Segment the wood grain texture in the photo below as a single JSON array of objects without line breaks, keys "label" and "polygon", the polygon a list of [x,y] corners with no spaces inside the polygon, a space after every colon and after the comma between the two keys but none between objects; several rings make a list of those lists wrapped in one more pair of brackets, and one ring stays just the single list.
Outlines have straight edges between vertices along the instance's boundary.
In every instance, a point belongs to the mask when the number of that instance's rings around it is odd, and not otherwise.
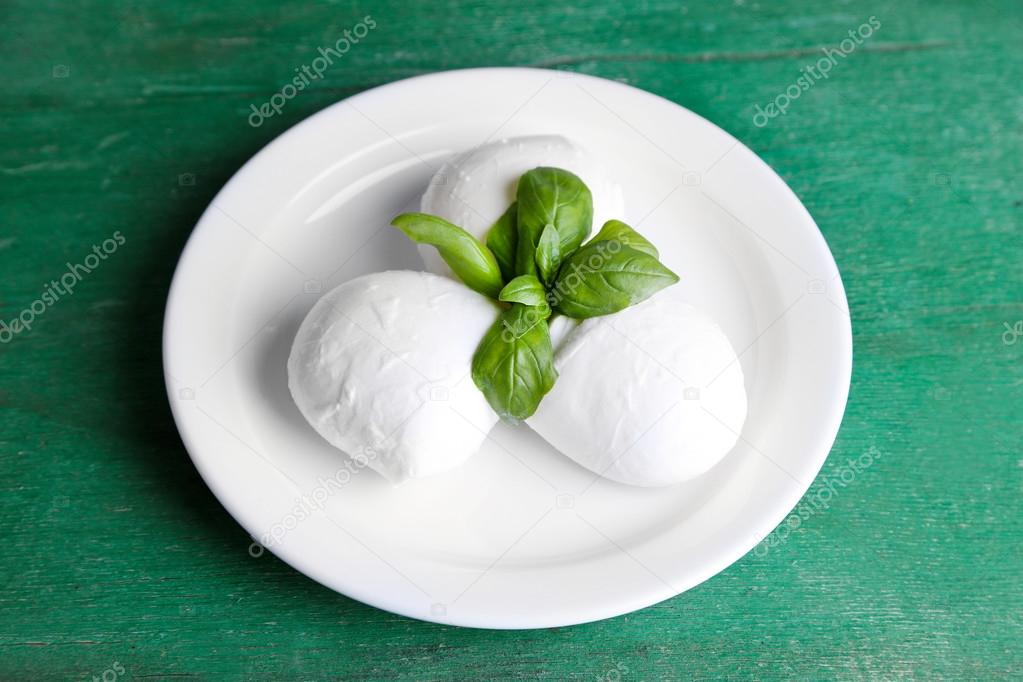
[{"label": "wood grain texture", "polygon": [[[46,285],[118,230],[126,243],[22,333],[0,347],[0,522],[0,679],[91,679],[121,666],[118,679],[728,679],[991,679],[1023,676],[1023,342],[1003,343],[1004,324],[1023,319],[1023,8],[1018,1],[832,3],[768,2],[475,2],[464,0],[299,3],[9,0],[0,7],[0,44],[6,92],[0,106],[0,319],[11,320],[41,295]],[[270,556],[249,557],[249,538],[226,514],[192,468],[171,421],[162,383],[159,339],[164,300],[177,255],[204,206],[239,165],[279,132],[340,98],[395,79],[437,70],[483,65],[538,65],[619,79],[680,103],[730,131],[779,170],[821,225],[846,281],[854,324],[856,357],[851,398],[842,432],[815,490],[841,475],[846,461],[872,451],[881,456],[775,547],[756,552],[687,594],[634,614],[586,626],[527,632],[472,631],[417,622],[363,606],[320,587]],[[325,46],[368,14],[379,27],[259,129],[246,124],[250,105],[264,102]],[[754,125],[754,106],[774,100],[826,46],[834,46],[872,15],[882,23],[875,35],[765,127]]]}]

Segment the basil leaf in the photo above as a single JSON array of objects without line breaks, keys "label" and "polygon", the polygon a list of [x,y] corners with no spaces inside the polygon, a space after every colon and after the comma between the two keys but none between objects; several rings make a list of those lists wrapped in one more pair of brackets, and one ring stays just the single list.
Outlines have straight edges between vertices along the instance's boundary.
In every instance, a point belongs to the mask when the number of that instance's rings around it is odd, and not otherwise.
[{"label": "basil leaf", "polygon": [[655,246],[632,228],[620,220],[608,220],[593,239],[593,242],[602,241],[618,241],[623,245],[648,254],[655,258],[659,258],[659,252]]},{"label": "basil leaf", "polygon": [[550,284],[557,273],[561,260],[560,238],[557,230],[553,224],[547,224],[541,233],[535,253],[535,262],[541,278],[545,284]]},{"label": "basil leaf", "polygon": [[517,202],[513,202],[506,211],[495,223],[487,233],[486,244],[494,255],[499,265],[504,281],[509,283],[515,276],[515,258],[517,239]]},{"label": "basil leaf", "polygon": [[517,223],[518,239],[516,253],[516,274],[537,274],[536,249],[543,231],[548,224],[553,225],[560,238],[560,250],[563,258],[579,247],[590,233],[593,213],[591,192],[576,175],[562,169],[545,167],[539,167],[527,172],[520,178],[517,189]]},{"label": "basil leaf", "polygon": [[515,304],[505,311],[488,331],[477,348],[472,364],[472,378],[477,387],[482,391],[488,402],[498,415],[507,420],[523,420],[534,413],[543,397],[553,386],[557,378],[552,345],[546,321],[539,316],[536,308]]},{"label": "basil leaf", "polygon": [[657,258],[616,241],[600,241],[590,243],[578,250],[563,263],[552,292],[556,311],[577,319],[583,319],[614,313],[646,299],[658,291],[677,282],[678,276],[662,264]]},{"label": "basil leaf", "polygon": [[529,306],[547,308],[547,313],[544,317],[549,316],[550,311],[545,288],[538,278],[533,275],[522,275],[511,280],[500,292],[499,300],[511,303],[517,303]]},{"label": "basil leaf", "polygon": [[459,278],[468,286],[478,292],[496,299],[503,285],[501,270],[493,253],[472,235],[463,229],[439,217],[421,213],[405,213],[394,218],[391,223],[415,242],[435,246],[443,259]]}]

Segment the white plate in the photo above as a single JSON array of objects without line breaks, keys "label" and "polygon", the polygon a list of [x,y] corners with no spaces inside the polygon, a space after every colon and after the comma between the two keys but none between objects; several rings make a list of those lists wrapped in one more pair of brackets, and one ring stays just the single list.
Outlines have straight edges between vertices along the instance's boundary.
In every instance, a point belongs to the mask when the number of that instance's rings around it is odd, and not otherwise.
[{"label": "white plate", "polygon": [[[714,125],[669,101],[616,82],[568,73],[527,69],[477,69],[428,75],[380,87],[334,105],[287,131],[248,162],[213,200],[187,244],[172,284],[165,321],[164,358],[171,405],[186,446],[207,484],[245,529],[293,567],[343,594],[384,609],[424,620],[478,627],[517,628],[560,626],[620,615],[678,594],[715,575],[749,551],[785,517],[811,484],[833,443],[847,399],[852,357],[850,319],[841,280],[826,243],[806,210],[779,177],[751,151]],[[321,293],[352,277],[373,271],[422,267],[414,246],[387,222],[397,213],[414,208],[432,173],[451,154],[500,137],[562,133],[595,152],[625,187],[626,219],[656,243],[689,299],[715,316],[741,355],[750,401],[749,417],[738,446],[717,468],[690,483],[663,489],[632,488],[595,478],[526,429],[499,425],[480,454],[453,473],[393,488],[370,470],[358,470],[305,424],[286,387],[286,356],[299,323]]]}]

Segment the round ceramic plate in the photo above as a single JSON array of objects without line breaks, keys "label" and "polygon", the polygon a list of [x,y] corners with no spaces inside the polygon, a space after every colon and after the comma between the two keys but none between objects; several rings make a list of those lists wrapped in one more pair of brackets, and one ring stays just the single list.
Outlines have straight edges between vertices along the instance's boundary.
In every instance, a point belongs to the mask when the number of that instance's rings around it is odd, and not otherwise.
[{"label": "round ceramic plate", "polygon": [[[477,69],[428,75],[379,87],[332,106],[282,134],[245,165],[212,201],[187,244],[174,277],[165,318],[164,355],[167,386],[177,425],[195,465],[222,503],[257,541],[248,549],[256,556],[265,548],[332,589],[377,607],[424,620],[487,628],[557,627],[624,614],[679,594],[716,574],[754,548],[792,509],[810,485],[833,444],[847,399],[852,357],[850,319],[841,280],[828,247],[807,211],[780,178],[745,146],[712,124],[674,103],[623,84],[580,75],[534,69]],[[457,471],[395,487],[330,447],[306,423],[289,397],[285,363],[298,325],[320,295],[351,277],[389,269],[423,269],[415,247],[388,222],[401,211],[414,210],[431,175],[450,155],[502,137],[563,134],[592,151],[624,188],[626,219],[657,244],[667,265],[682,275],[681,291],[720,322],[741,357],[751,407],[739,443],[720,465],[694,481],[662,489],[634,488],[600,479],[563,456],[526,427],[497,426],[479,453]]]}]

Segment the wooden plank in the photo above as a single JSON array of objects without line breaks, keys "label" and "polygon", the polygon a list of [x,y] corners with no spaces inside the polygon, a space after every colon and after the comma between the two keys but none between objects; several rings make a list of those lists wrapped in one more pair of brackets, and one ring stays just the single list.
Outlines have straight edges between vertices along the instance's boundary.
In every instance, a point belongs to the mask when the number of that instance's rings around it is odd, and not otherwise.
[{"label": "wooden plank", "polygon": [[[0,517],[7,534],[0,548],[0,679],[122,678],[265,679],[450,679],[993,678],[1023,675],[1023,562],[1022,343],[1003,344],[1004,325],[1023,319],[1023,109],[1022,8],[1018,2],[829,4],[779,3],[577,2],[298,3],[114,3],[10,0],[0,9],[0,43],[7,95],[0,104],[0,319],[11,319],[40,295],[47,282],[118,230],[126,243],[24,333],[1,347]],[[750,555],[701,587],[642,612],[587,626],[529,632],[472,631],[414,622],[335,596],[269,556],[249,558],[248,539],[208,492],[184,453],[165,404],[158,341],[165,294],[178,252],[202,209],[236,168],[276,134],[332,102],[383,82],[434,70],[498,64],[540,65],[620,79],[678,102],[729,130],[772,164],[807,204],[835,252],[849,292],[857,357],[849,413],[818,487],[866,451],[879,459],[775,548]],[[325,46],[368,14],[379,26],[282,111],[256,129],[245,123],[251,106],[265,100]],[[758,128],[754,108],[775,99],[826,46],[834,46],[872,15],[881,23],[875,35],[777,117]]]}]

